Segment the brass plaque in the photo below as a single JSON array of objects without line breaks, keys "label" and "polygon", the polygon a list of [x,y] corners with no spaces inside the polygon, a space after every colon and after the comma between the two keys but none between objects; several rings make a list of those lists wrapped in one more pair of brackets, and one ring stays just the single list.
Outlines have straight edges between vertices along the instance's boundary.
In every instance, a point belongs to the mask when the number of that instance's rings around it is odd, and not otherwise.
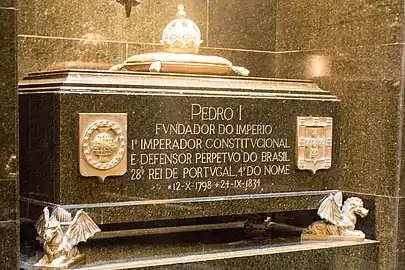
[{"label": "brass plaque", "polygon": [[79,166],[81,175],[86,177],[95,176],[99,178],[103,183],[107,176],[120,176],[126,173],[127,169],[127,113],[79,113]]},{"label": "brass plaque", "polygon": [[297,117],[297,159],[298,169],[303,170],[310,170],[315,174],[317,170],[323,169],[327,169],[331,167],[332,157],[332,129],[333,119],[330,117]]}]

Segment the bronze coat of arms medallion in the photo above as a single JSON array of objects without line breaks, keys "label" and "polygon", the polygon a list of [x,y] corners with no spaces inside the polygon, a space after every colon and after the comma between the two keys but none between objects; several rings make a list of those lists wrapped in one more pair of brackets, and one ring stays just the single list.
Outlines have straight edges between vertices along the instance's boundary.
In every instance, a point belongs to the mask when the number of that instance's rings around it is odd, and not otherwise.
[{"label": "bronze coat of arms medallion", "polygon": [[330,169],[332,162],[332,129],[333,119],[330,117],[297,117],[297,161],[298,169],[303,170],[310,170],[315,174],[317,170],[324,169]]},{"label": "bronze coat of arms medallion", "polygon": [[103,182],[107,176],[120,176],[126,173],[127,169],[127,113],[113,113],[109,114],[99,113],[79,113],[79,166],[81,175],[87,177],[96,176]]}]

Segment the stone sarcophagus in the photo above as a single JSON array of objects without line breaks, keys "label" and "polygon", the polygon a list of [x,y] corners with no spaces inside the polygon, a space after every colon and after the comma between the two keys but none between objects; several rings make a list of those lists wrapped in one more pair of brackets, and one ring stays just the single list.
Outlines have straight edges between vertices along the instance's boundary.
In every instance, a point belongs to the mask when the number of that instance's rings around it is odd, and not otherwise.
[{"label": "stone sarcophagus", "polygon": [[142,73],[113,71],[66,70],[32,74],[21,81],[19,90],[20,124],[21,211],[23,216],[35,220],[45,206],[59,206],[69,211],[84,209],[97,224],[106,224],[222,216],[234,216],[285,211],[314,209],[323,197],[338,189],[339,165],[339,100],[312,82],[267,79]]}]

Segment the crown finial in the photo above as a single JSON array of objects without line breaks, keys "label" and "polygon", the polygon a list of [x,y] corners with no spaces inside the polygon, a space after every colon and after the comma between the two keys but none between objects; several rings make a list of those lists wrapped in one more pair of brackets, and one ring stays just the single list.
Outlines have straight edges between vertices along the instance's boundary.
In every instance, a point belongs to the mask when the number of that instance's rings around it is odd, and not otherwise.
[{"label": "crown finial", "polygon": [[183,4],[179,4],[178,7],[178,11],[176,15],[179,19],[185,18],[186,17],[186,13],[184,9],[185,9]]}]

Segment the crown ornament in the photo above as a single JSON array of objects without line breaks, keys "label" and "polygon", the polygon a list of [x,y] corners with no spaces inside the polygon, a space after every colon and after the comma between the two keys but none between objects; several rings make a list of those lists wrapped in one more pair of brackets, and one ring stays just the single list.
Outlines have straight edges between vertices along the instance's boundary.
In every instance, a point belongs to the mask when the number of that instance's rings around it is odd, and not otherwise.
[{"label": "crown ornament", "polygon": [[187,53],[198,54],[199,48],[203,40],[201,40],[201,34],[200,30],[196,24],[191,20],[186,18],[186,13],[184,9],[184,5],[180,4],[178,6],[178,11],[176,15],[177,18],[173,20],[167,25],[163,31],[161,43],[163,46],[165,52],[176,53]]},{"label": "crown ornament", "polygon": [[122,64],[115,65],[109,69],[112,71],[119,71],[123,70],[159,73],[174,73],[193,74],[216,75],[227,75],[232,72],[238,75],[244,76],[248,76],[250,71],[243,67],[233,65],[228,59],[217,56],[213,56],[199,55],[199,49],[202,42],[200,29],[194,22],[186,17],[186,13],[184,9],[184,5],[180,4],[177,8],[178,10],[175,19],[169,22],[163,31],[162,38],[160,42],[162,46],[163,51],[159,52],[138,54],[130,57]]}]

